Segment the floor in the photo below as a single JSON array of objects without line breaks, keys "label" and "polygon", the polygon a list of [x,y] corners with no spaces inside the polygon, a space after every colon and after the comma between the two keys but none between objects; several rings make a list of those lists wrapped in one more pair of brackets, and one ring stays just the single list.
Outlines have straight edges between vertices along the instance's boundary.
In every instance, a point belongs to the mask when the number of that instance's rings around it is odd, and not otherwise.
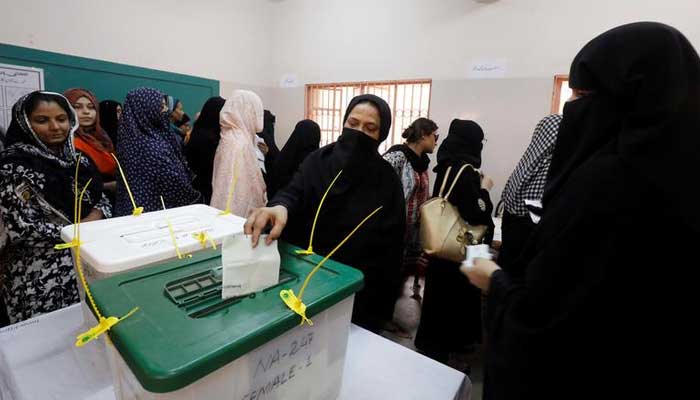
[{"label": "floor", "polygon": [[[414,277],[409,277],[405,284],[402,296],[396,303],[394,315],[394,321],[400,326],[406,330],[406,335],[397,332],[383,331],[382,336],[406,347],[416,351],[413,341],[420,322],[421,308],[419,300],[412,299]],[[469,376],[472,383],[472,399],[477,400],[482,399],[483,371],[483,347],[478,345],[476,351],[471,354],[458,354],[450,358],[448,365],[459,370],[463,370],[467,363],[471,368]],[[420,280],[421,290],[423,286],[423,280]]]}]

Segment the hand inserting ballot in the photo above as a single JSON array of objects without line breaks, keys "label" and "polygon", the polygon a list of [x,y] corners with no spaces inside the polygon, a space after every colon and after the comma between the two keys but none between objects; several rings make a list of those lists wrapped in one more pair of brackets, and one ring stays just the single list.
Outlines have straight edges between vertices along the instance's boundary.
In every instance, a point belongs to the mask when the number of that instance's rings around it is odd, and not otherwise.
[{"label": "hand inserting ballot", "polygon": [[265,230],[268,225],[272,225],[271,231],[265,239],[265,244],[270,245],[274,240],[278,239],[288,220],[288,213],[286,207],[280,205],[272,207],[265,207],[254,209],[249,216],[244,226],[244,233],[247,235],[252,235],[251,240],[253,249],[257,246],[261,233]]}]

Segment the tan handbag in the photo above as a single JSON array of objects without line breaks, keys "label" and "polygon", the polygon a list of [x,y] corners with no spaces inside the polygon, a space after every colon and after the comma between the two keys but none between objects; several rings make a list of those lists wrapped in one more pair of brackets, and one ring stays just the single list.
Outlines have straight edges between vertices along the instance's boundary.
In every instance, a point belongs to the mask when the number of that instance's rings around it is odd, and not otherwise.
[{"label": "tan handbag", "polygon": [[442,196],[452,167],[447,168],[438,196],[427,201],[420,207],[420,238],[424,252],[428,255],[456,262],[464,261],[466,254],[466,246],[479,244],[483,241],[488,229],[488,225],[469,225],[461,216],[457,208],[449,202],[449,196],[465,168],[473,166],[467,164],[460,168],[451,185],[446,195]]}]

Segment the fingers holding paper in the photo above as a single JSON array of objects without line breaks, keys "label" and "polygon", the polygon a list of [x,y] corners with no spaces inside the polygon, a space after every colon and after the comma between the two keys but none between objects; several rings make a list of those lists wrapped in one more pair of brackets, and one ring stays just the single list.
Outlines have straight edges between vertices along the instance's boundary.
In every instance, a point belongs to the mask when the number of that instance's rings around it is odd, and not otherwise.
[{"label": "fingers holding paper", "polygon": [[278,239],[287,223],[288,215],[287,209],[283,206],[275,206],[273,207],[264,207],[253,210],[247,220],[244,226],[244,233],[251,236],[252,247],[255,248],[258,244],[262,232],[271,224],[271,230],[265,239],[265,244],[270,245],[274,240]]},{"label": "fingers holding paper", "polygon": [[492,274],[501,268],[493,261],[483,258],[475,258],[472,266],[467,266],[464,262],[460,268],[461,272],[465,274],[473,285],[477,287],[485,294],[488,290],[490,283]]}]

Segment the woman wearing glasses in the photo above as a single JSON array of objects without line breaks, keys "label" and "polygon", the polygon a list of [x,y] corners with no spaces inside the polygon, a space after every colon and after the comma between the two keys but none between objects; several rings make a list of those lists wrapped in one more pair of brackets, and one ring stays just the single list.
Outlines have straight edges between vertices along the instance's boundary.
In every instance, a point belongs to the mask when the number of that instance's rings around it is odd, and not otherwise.
[{"label": "woman wearing glasses", "polygon": [[403,270],[404,276],[415,275],[413,298],[420,299],[420,286],[417,279],[419,275],[423,275],[427,261],[423,254],[421,244],[419,240],[419,223],[420,207],[429,197],[429,174],[428,169],[430,161],[428,157],[436,148],[438,137],[436,123],[426,118],[418,118],[403,131],[402,136],[406,141],[404,144],[394,145],[382,157],[391,164],[401,181],[406,207],[406,225],[404,247]]}]

